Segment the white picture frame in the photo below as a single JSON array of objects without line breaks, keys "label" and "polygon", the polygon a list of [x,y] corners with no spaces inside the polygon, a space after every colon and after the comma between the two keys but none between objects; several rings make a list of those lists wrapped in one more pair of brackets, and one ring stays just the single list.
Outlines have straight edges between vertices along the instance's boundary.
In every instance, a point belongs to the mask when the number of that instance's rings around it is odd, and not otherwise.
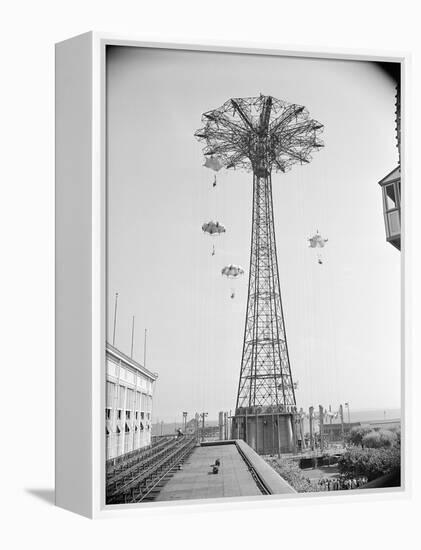
[{"label": "white picture frame", "polygon": [[[358,494],[334,498],[363,500],[379,498],[379,493],[398,498],[409,495],[410,483],[408,431],[410,422],[408,417],[409,405],[409,304],[408,267],[411,261],[408,244],[408,208],[411,191],[408,169],[408,89],[410,56],[406,53],[385,54],[380,52],[328,50],[323,51],[264,45],[258,47],[245,44],[209,43],[192,44],[153,42],[102,33],[90,32],[56,44],[56,389],[56,505],[90,518],[107,517],[129,509],[135,513],[151,504],[105,506],[105,422],[103,413],[105,406],[105,317],[106,313],[105,288],[106,245],[105,240],[106,206],[105,71],[106,49],[108,45],[149,48],[157,48],[307,57],[331,59],[399,62],[402,67],[402,178],[403,184],[402,205],[402,385],[402,487],[395,490],[375,490],[363,497]],[[275,495],[268,500],[266,505],[284,505],[291,501]],[[188,505],[204,504],[211,506],[220,505],[220,501],[193,501]],[[317,494],[310,497],[315,503],[326,497]],[[160,503],[160,506],[181,506],[177,503]],[[252,499],[238,499],[237,506]],[[237,501],[231,500],[223,505],[234,506]]]}]

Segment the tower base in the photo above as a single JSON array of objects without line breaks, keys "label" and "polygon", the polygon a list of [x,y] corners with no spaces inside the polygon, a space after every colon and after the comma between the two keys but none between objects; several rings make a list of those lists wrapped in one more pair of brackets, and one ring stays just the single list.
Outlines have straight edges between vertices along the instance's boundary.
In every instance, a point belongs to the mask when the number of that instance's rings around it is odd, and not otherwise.
[{"label": "tower base", "polygon": [[259,412],[250,414],[249,411],[252,407],[247,410],[238,408],[235,415],[232,419],[232,426],[231,437],[234,439],[242,439],[259,454],[274,454],[291,453],[296,452],[295,421],[293,413],[271,413]]}]

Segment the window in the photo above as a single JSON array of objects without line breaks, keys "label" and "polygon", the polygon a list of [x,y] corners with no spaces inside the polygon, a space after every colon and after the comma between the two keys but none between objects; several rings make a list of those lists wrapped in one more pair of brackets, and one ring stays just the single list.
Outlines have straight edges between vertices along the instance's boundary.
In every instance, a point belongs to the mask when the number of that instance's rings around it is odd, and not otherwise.
[{"label": "window", "polygon": [[141,396],[140,392],[137,391],[136,394],[136,404],[135,402],[136,407],[135,408],[139,410],[141,407]]},{"label": "window", "polygon": [[383,186],[383,196],[384,212],[387,238],[393,238],[399,236],[401,231],[400,222],[400,181],[398,180]]},{"label": "window", "polygon": [[126,411],[125,414],[126,419],[128,420],[130,419],[131,411]]},{"label": "window", "polygon": [[127,423],[125,423],[125,433],[129,433],[130,431],[130,429]]},{"label": "window", "polygon": [[120,428],[117,426],[116,431],[117,434],[120,434],[121,432]]},{"label": "window", "polygon": [[118,406],[118,408],[124,409],[125,399],[125,387],[119,384]]},{"label": "window", "polygon": [[400,208],[400,182],[399,180],[392,183],[383,186],[383,194],[384,206],[385,212],[399,208]]},{"label": "window", "polygon": [[117,417],[120,421],[121,419],[122,411],[120,410],[118,410],[117,413]]},{"label": "window", "polygon": [[109,407],[113,407],[114,405],[115,385],[114,383],[107,381],[107,388],[106,401],[106,405]]},{"label": "window", "polygon": [[388,212],[387,214],[389,225],[389,235],[392,236],[399,235],[400,233],[400,215],[398,210],[393,210],[395,211]]},{"label": "window", "polygon": [[134,408],[134,401],[135,397],[134,392],[133,390],[128,388],[127,391],[127,396],[126,409],[130,409],[133,410]]},{"label": "window", "polygon": [[106,434],[108,437],[110,433],[107,427],[106,429]]},{"label": "window", "polygon": [[394,183],[389,185],[384,186],[385,193],[384,191],[386,211],[395,208],[397,205],[396,195]]},{"label": "window", "polygon": [[110,420],[111,416],[111,409],[109,408],[108,407],[105,411],[106,419],[109,420]]},{"label": "window", "polygon": [[137,421],[138,417],[138,411],[136,411],[135,414],[135,418]]},{"label": "window", "polygon": [[144,412],[141,412],[141,418],[143,421],[144,417]]}]

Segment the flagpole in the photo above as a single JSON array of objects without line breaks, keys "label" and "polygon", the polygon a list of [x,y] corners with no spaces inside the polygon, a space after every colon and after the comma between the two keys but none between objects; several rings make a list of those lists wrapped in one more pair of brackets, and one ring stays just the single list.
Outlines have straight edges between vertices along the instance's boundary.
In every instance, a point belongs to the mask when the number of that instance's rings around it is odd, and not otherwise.
[{"label": "flagpole", "polygon": [[117,310],[118,298],[119,295],[117,291],[115,294],[115,302],[114,313],[113,332],[113,337],[112,344],[114,347],[115,343],[116,327]]},{"label": "flagpole", "polygon": [[129,357],[133,358],[133,354],[134,338],[134,334],[135,320],[135,316],[133,316],[132,319],[132,325],[131,342],[131,356]]}]

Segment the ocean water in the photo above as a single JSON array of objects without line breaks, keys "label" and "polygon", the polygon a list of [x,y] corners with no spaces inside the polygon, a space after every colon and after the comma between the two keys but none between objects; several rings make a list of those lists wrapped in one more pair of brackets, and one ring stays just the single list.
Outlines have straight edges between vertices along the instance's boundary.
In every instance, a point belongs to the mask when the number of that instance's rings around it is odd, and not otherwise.
[{"label": "ocean water", "polygon": [[[396,420],[401,418],[401,409],[375,409],[357,410],[353,411],[350,407],[350,416],[351,422],[364,422]],[[344,422],[348,422],[348,413],[347,408],[344,408]]]}]

